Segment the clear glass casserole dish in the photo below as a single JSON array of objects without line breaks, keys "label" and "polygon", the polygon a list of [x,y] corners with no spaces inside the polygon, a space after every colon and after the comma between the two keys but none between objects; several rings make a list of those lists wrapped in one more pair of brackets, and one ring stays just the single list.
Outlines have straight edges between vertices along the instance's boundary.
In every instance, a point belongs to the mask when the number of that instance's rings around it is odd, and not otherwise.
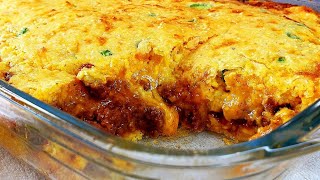
[{"label": "clear glass casserole dish", "polygon": [[[120,138],[108,135],[73,117],[29,96],[5,83],[0,81],[0,145],[17,157],[24,160],[49,177],[60,179],[67,177],[74,179],[166,179],[174,178],[179,179],[205,179],[212,177],[219,179],[252,178],[274,178],[289,166],[290,159],[320,150],[320,138],[317,126],[303,126],[299,124],[289,123],[266,136],[252,141],[235,145],[227,146],[223,140],[208,133],[204,133],[188,136],[182,136],[178,138],[151,140],[146,140],[136,143],[127,141]],[[319,113],[314,113],[320,106],[319,100],[317,103],[293,119],[304,119],[308,116],[309,121],[314,120],[319,121],[320,117]],[[319,1],[286,1],[292,3],[305,4],[319,10]],[[299,135],[308,132],[309,135],[299,139]],[[309,132],[309,128],[313,128],[313,132]]]},{"label": "clear glass casserole dish", "polygon": [[[67,176],[76,179],[116,179],[120,178],[157,179],[167,179],[171,177],[189,179],[205,179],[209,177],[215,177],[219,179],[250,178],[262,177],[273,178],[285,170],[290,159],[320,150],[320,135],[316,132],[320,127],[316,125],[320,120],[320,100],[297,116],[290,122],[266,136],[249,142],[223,147],[224,143],[219,139],[205,133],[176,139],[166,139],[136,143],[131,142],[103,133],[87,124],[61,111],[33,98],[0,80],[0,131],[1,145],[17,157],[32,165],[50,178],[63,178]],[[299,138],[301,134],[307,133],[311,135]],[[306,125],[291,122],[298,122],[304,120]],[[309,123],[314,121],[314,125]],[[313,128],[313,132],[308,131]]]}]

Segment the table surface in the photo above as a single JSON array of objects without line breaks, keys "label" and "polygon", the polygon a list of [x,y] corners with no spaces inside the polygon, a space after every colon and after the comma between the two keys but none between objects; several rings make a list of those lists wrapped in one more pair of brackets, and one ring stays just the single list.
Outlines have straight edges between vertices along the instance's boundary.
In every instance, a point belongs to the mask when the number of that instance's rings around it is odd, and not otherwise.
[{"label": "table surface", "polygon": [[[11,179],[16,180],[31,180],[46,179],[40,174],[36,172],[32,167],[21,161],[11,156],[7,151],[0,147],[0,179],[11,180]],[[276,179],[287,180],[298,180],[302,179],[311,180],[316,180],[320,179],[320,152],[318,152],[302,157],[298,158],[293,161],[292,166],[279,177]]]}]

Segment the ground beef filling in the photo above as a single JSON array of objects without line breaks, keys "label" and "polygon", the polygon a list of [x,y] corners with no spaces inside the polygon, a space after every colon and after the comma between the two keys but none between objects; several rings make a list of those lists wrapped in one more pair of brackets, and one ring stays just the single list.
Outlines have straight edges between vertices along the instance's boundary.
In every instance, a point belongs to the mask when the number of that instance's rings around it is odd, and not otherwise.
[{"label": "ground beef filling", "polygon": [[208,109],[207,100],[202,97],[201,92],[199,88],[191,85],[185,81],[181,81],[180,83],[172,84],[168,84],[162,85],[157,88],[159,94],[169,106],[175,106],[179,114],[179,124],[183,127],[193,131],[199,132],[205,130],[208,123]]},{"label": "ground beef filling", "polygon": [[[58,108],[79,118],[86,122],[95,126],[113,135],[124,136],[136,131],[137,130],[141,131],[145,136],[154,137],[162,135],[165,122],[165,114],[164,110],[154,106],[148,105],[147,102],[131,91],[127,82],[119,79],[117,80],[109,81],[105,84],[95,88],[85,86],[82,82],[77,80],[71,84],[69,86],[64,93],[67,97],[61,98],[61,102],[55,104]],[[240,141],[245,141],[257,133],[259,127],[266,127],[270,125],[270,120],[263,118],[259,124],[253,120],[249,120],[244,117],[242,119],[226,120],[223,111],[215,112],[209,109],[209,100],[204,98],[199,87],[191,84],[186,81],[178,81],[180,82],[159,85],[156,90],[167,106],[175,108],[179,115],[179,126],[190,131],[199,132],[207,130],[222,134]],[[265,105],[265,111],[269,112],[273,115],[283,107],[293,109],[291,104],[279,105],[270,99]]]},{"label": "ground beef filling", "polygon": [[230,121],[226,120],[222,112],[213,112],[208,108],[208,104],[209,100],[205,99],[202,95],[199,87],[195,85],[193,86],[189,83],[184,82],[186,81],[182,81],[175,84],[168,84],[159,86],[157,89],[160,95],[169,106],[175,106],[179,114],[179,123],[181,127],[193,131],[199,132],[205,130],[209,130],[217,133],[221,133],[226,135],[232,138],[238,139],[241,141],[247,140],[253,135],[257,133],[257,124],[253,121],[248,121],[244,119],[237,119]]},{"label": "ground beef filling", "polygon": [[[127,135],[137,130],[143,132],[145,136],[156,137],[161,135],[165,120],[163,110],[156,107],[147,105],[147,103],[132,92],[129,88],[128,83],[122,80],[107,81],[109,82],[96,88],[85,86],[82,82],[77,80],[71,84],[66,89],[64,100],[54,105],[66,112],[71,114],[96,127],[114,135],[123,136]],[[179,114],[179,123],[180,127],[196,132],[207,130],[226,134],[227,131],[231,136],[245,140],[257,132],[257,126],[254,122],[243,119],[231,121],[224,120],[223,112],[213,112],[208,109],[208,102],[202,95],[199,87],[190,85],[190,83],[182,81],[178,83],[161,85],[156,89],[167,105],[175,108]],[[216,123],[213,127],[212,118]],[[246,133],[241,133],[245,130]]]},{"label": "ground beef filling", "polygon": [[142,131],[147,136],[155,137],[161,135],[164,124],[164,114],[162,110],[156,107],[150,106],[135,94],[131,92],[126,82],[122,80],[115,80],[113,81],[109,81],[104,85],[97,88],[93,88],[86,86],[80,81],[76,81],[69,86],[64,94],[67,95],[63,101],[64,102],[58,102],[55,106],[66,112],[71,114],[113,135],[124,136],[138,130]]}]

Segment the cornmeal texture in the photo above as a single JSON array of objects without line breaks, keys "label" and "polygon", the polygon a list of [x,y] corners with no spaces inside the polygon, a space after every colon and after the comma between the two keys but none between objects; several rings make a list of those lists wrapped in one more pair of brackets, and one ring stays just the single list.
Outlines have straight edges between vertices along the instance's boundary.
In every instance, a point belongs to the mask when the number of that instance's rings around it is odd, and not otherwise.
[{"label": "cornmeal texture", "polygon": [[0,0],[0,78],[21,90],[35,97],[109,133],[137,141],[143,137],[173,136],[181,128],[196,132],[213,131],[239,141],[245,141],[264,135],[289,120],[308,106],[320,98],[320,19],[318,13],[307,7],[269,2],[249,1],[206,1],[166,0],[162,1],[144,0],[68,0]]}]

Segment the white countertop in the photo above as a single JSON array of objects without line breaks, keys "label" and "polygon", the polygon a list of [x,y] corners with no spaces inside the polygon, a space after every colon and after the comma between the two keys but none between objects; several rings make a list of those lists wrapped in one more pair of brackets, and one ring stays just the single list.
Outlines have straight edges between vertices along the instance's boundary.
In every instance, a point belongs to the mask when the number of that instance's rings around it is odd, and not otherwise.
[{"label": "white countertop", "polygon": [[12,156],[5,150],[1,147],[0,148],[0,179],[3,180],[28,180],[32,180],[45,179],[43,176],[36,171],[29,165],[17,159]]},{"label": "white countertop", "polygon": [[[11,156],[7,151],[0,147],[0,179],[11,180],[31,180],[46,179],[42,175],[36,172],[32,167],[17,159]],[[297,159],[292,162],[292,166],[279,177],[276,179],[287,180],[298,180],[302,179],[309,180],[320,180],[320,151],[315,153],[311,154]]]}]

